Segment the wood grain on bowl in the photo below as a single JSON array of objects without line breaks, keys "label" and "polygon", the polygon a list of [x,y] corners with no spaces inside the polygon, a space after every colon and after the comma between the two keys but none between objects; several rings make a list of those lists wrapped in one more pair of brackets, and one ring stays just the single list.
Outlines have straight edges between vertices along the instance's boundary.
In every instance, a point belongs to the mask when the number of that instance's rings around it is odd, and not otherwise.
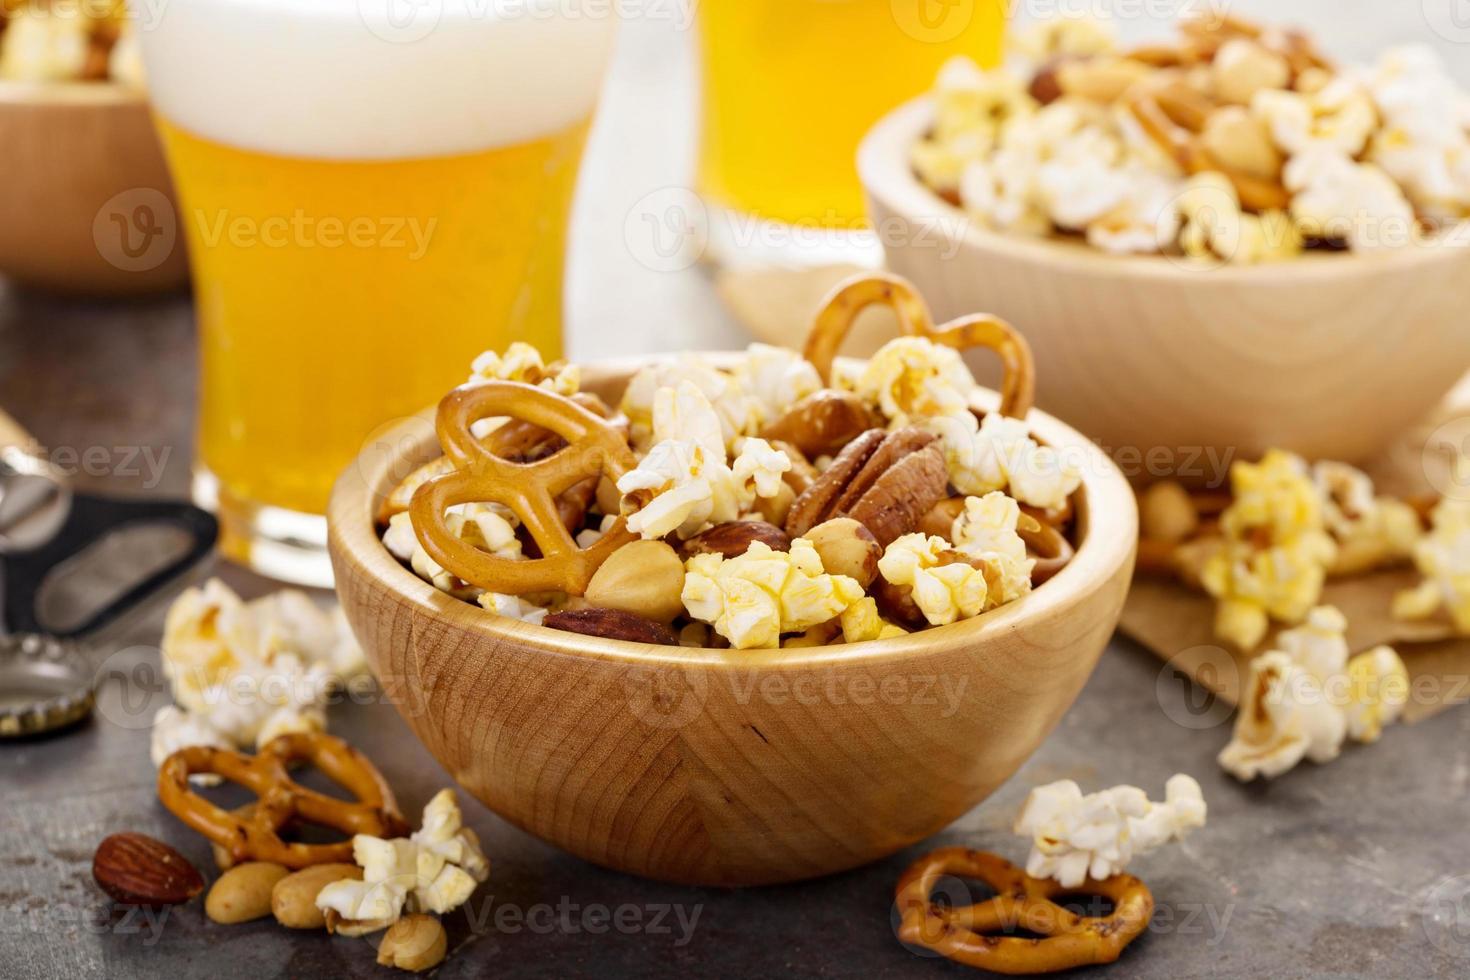
[{"label": "wood grain on bowl", "polygon": [[[329,506],[330,544],[340,600],[374,670],[412,729],[460,784],[512,824],[590,861],[640,875],[691,884],[750,885],[809,878],[873,861],[931,835],[976,805],[1014,773],[1057,723],[1085,682],[1117,621],[1131,572],[1137,527],[1133,495],[1120,473],[1082,435],[1037,412],[1030,419],[1041,438],[1078,458],[1085,472],[1079,510],[1077,558],[1037,592],[977,619],[888,641],[797,650],[745,651],[659,647],[554,631],[498,617],[435,590],[397,562],[380,544],[372,515],[397,479],[437,454],[433,433],[421,420],[408,422],[342,475]],[[632,365],[589,365],[584,385],[614,399]]]},{"label": "wood grain on bowl", "polygon": [[64,293],[105,296],[154,294],[180,288],[187,282],[187,258],[165,160],[153,128],[146,97],[130,88],[102,82],[52,83],[0,82],[0,144],[5,150],[6,173],[0,191],[0,274],[31,286]]},{"label": "wood grain on bowl", "polygon": [[[1470,247],[1428,247],[1373,254],[1315,254],[1293,262],[1251,267],[1194,268],[1161,256],[1113,256],[1076,243],[998,234],[975,225],[916,180],[908,164],[909,149],[933,118],[927,98],[897,109],[877,125],[860,148],[859,165],[874,224],[889,231],[884,238],[888,267],[916,284],[939,319],[984,311],[1008,319],[1026,334],[1037,362],[1038,405],[1082,429],[1120,457],[1131,477],[1158,477],[1190,462],[1201,471],[1176,474],[1195,483],[1224,476],[1219,460],[1256,457],[1274,445],[1312,457],[1361,461],[1427,413],[1470,365],[1470,335],[1464,311],[1470,304]],[[977,375],[990,368],[977,359]]]}]

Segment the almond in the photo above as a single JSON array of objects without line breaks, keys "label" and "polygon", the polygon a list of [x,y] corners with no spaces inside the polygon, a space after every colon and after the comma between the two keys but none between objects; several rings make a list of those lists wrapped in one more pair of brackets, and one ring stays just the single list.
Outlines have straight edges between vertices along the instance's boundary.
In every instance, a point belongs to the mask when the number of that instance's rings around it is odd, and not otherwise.
[{"label": "almond", "polygon": [[594,607],[572,610],[565,610],[548,615],[543,622],[545,627],[579,634],[653,645],[678,646],[677,638],[669,627],[634,614],[618,610]]},{"label": "almond", "polygon": [[814,393],[799,401],[783,416],[764,428],[760,434],[763,439],[790,443],[810,459],[835,453],[858,436],[881,423],[856,394],[833,389],[825,389]]},{"label": "almond", "polygon": [[187,902],[204,891],[204,881],[199,872],[177,850],[158,840],[138,833],[125,832],[106,837],[94,853],[92,874],[99,887],[119,904],[155,908]]},{"label": "almond", "polygon": [[790,550],[790,536],[776,525],[760,521],[733,521],[716,525],[685,541],[683,547],[686,556],[709,553],[717,553],[727,558],[734,558],[745,553],[753,542],[760,541],[776,551],[786,552]]}]

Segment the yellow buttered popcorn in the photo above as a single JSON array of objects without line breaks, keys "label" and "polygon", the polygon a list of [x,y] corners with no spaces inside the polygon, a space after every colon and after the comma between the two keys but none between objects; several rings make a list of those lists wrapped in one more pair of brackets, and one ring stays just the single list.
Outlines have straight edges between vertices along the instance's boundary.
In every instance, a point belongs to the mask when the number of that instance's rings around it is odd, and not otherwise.
[{"label": "yellow buttered popcorn", "polygon": [[1036,442],[1023,422],[992,412],[980,423],[969,410],[927,420],[923,427],[939,436],[952,485],[963,494],[979,497],[1006,488],[1018,502],[1043,509],[1059,508],[1081,484],[1081,471],[1074,460]]},{"label": "yellow buttered popcorn", "polygon": [[965,500],[965,508],[953,523],[951,537],[954,548],[972,557],[984,559],[997,570],[998,576],[992,586],[992,592],[999,591],[998,605],[1012,601],[1031,591],[1031,574],[1036,561],[1028,557],[1026,544],[1016,530],[1022,514],[1016,501],[997,490],[982,497],[969,496]]},{"label": "yellow buttered popcorn", "polygon": [[492,381],[515,381],[543,387],[562,395],[569,396],[578,392],[580,385],[580,368],[575,365],[560,363],[547,365],[539,351],[533,345],[517,341],[509,345],[503,355],[492,351],[486,351],[478,356],[472,364],[469,384]]},{"label": "yellow buttered popcorn", "polygon": [[1251,112],[1266,122],[1274,140],[1281,150],[1292,155],[1325,149],[1349,158],[1361,153],[1378,124],[1378,115],[1371,95],[1358,80],[1339,75],[1317,92],[1303,93],[1283,89],[1267,88],[1255,93],[1251,102]]},{"label": "yellow buttered popcorn", "polygon": [[729,559],[714,553],[695,555],[686,561],[686,575],[681,598],[690,617],[710,625],[736,649],[777,648],[782,634],[800,632],[839,616],[850,606],[864,597],[864,589],[849,576],[825,574],[819,555],[808,540],[799,538],[793,540],[789,552],[778,552],[762,542],[754,542],[744,554]]},{"label": "yellow buttered popcorn", "polygon": [[787,348],[752,342],[730,373],[746,397],[758,405],[763,423],[770,423],[779,418],[803,398],[820,390],[824,386],[815,368],[799,353]]},{"label": "yellow buttered popcorn", "polygon": [[1410,686],[1410,678],[1404,662],[1392,648],[1381,645],[1354,657],[1347,663],[1348,702],[1345,708],[1349,735],[1358,742],[1371,743],[1380,739],[1384,727],[1400,718],[1408,701]]},{"label": "yellow buttered popcorn", "polygon": [[906,635],[908,631],[897,625],[885,621],[878,612],[876,601],[871,597],[865,597],[851,605],[841,614],[840,619],[844,642],[851,643],[891,638]]},{"label": "yellow buttered popcorn", "polygon": [[880,576],[891,585],[910,589],[912,601],[930,625],[939,626],[970,618],[1005,601],[1002,589],[992,590],[989,570],[999,583],[999,575],[987,560],[978,568],[969,561],[968,556],[954,550],[948,541],[937,536],[912,533],[898,538],[888,546],[878,564]]},{"label": "yellow buttered popcorn", "polygon": [[1372,481],[1365,473],[1345,463],[1321,461],[1313,466],[1313,478],[1323,498],[1325,525],[1338,544],[1338,556],[1330,572],[1336,575],[1352,574],[1410,559],[1423,533],[1418,513],[1407,503],[1393,498],[1376,496]]},{"label": "yellow buttered popcorn", "polygon": [[[1444,497],[1431,510],[1431,531],[1415,546],[1414,559],[1423,580],[1416,588],[1399,593],[1393,601],[1393,613],[1397,618],[1411,620],[1430,618],[1442,608],[1448,611],[1456,632],[1470,636],[1470,501]],[[1458,468],[1464,470],[1463,460]]]},{"label": "yellow buttered popcorn", "polygon": [[976,382],[958,351],[920,337],[901,337],[887,343],[875,353],[854,381],[854,392],[876,406],[895,428],[926,417],[955,415],[968,411],[969,399],[976,387]]},{"label": "yellow buttered popcorn", "polygon": [[1206,563],[1200,575],[1203,586],[1218,602],[1215,633],[1246,651],[1253,650],[1264,637],[1271,619],[1293,624],[1300,622],[1320,599],[1328,568],[1336,558],[1337,548],[1325,529],[1322,500],[1302,460],[1290,453],[1272,449],[1259,463],[1236,462],[1230,470],[1234,500],[1221,516],[1222,546]]}]

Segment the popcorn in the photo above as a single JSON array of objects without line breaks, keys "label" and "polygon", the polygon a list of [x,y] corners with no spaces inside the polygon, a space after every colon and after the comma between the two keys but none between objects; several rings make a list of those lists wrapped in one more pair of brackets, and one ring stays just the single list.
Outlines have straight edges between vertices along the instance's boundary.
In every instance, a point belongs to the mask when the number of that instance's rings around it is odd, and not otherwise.
[{"label": "popcorn", "polygon": [[982,497],[968,496],[965,500],[965,509],[953,522],[951,536],[954,548],[972,557],[983,559],[999,572],[998,579],[992,586],[998,585],[1000,590],[999,604],[1005,604],[1031,591],[1031,575],[1035,562],[1028,557],[1026,544],[1016,531],[1021,514],[1017,501],[996,490]]},{"label": "popcorn", "polygon": [[1277,639],[1278,649],[1289,656],[1294,663],[1310,672],[1324,686],[1334,677],[1343,673],[1347,667],[1349,651],[1345,636],[1347,618],[1333,606],[1320,606],[1311,610],[1302,626],[1282,632]]},{"label": "popcorn", "polygon": [[822,389],[823,384],[815,368],[796,351],[760,343],[752,343],[731,373],[732,378],[747,395],[759,403],[761,417],[766,424],[781,417],[802,399]]},{"label": "popcorn", "polygon": [[484,352],[473,360],[471,374],[467,383],[472,384],[498,380],[520,382],[535,385],[565,396],[577,393],[580,387],[580,367],[559,362],[550,366],[545,363],[540,352],[532,345],[518,341],[509,345],[502,356],[490,350]]},{"label": "popcorn", "polygon": [[1252,111],[1266,121],[1278,146],[1291,156],[1317,151],[1327,151],[1347,157],[1355,157],[1363,151],[1378,122],[1377,110],[1368,92],[1354,79],[1338,76],[1318,92],[1308,94],[1274,89],[1258,91],[1251,101]]},{"label": "popcorn", "polygon": [[1367,158],[1380,166],[1398,183],[1419,210],[1435,220],[1456,221],[1470,214],[1470,130],[1461,112],[1467,96],[1455,83],[1434,51],[1424,46],[1393,48],[1384,53],[1363,79],[1384,118],[1384,127],[1374,138]]},{"label": "popcorn", "polygon": [[652,429],[654,402],[657,392],[663,388],[677,388],[682,381],[689,381],[704,394],[720,421],[724,441],[727,447],[739,436],[758,432],[762,424],[763,410],[761,400],[747,393],[737,379],[715,368],[694,354],[685,353],[673,361],[647,365],[635,373],[624,392],[620,408],[630,419],[633,445],[642,452],[656,441]]},{"label": "popcorn", "polygon": [[1376,497],[1372,482],[1366,474],[1347,464],[1321,460],[1313,466],[1313,480],[1322,496],[1325,525],[1338,544],[1338,557],[1332,568],[1333,574],[1351,574],[1411,558],[1422,533],[1419,517],[1416,511],[1406,503],[1389,497]]},{"label": "popcorn", "polygon": [[756,498],[773,498],[779,494],[784,484],[783,475],[791,470],[792,462],[784,451],[775,449],[766,439],[750,437],[741,440],[739,452],[731,466],[734,477],[740,486],[743,500],[750,501]]},{"label": "popcorn", "polygon": [[[153,720],[150,741],[150,759],[157,769],[175,752],[193,746],[202,746],[221,749],[234,749],[234,743],[210,724],[204,716],[183,710],[175,705],[169,705],[158,709]],[[190,778],[203,785],[217,785],[222,781],[218,775],[201,773]]]},{"label": "popcorn", "polygon": [[1117,206],[1087,225],[1086,234],[1089,244],[1101,250],[1115,254],[1150,254],[1158,252],[1178,238],[1181,224],[1176,202],[1182,186],[1168,177],[1157,177],[1143,173],[1133,173],[1130,178],[1127,190]]},{"label": "popcorn", "polygon": [[1384,726],[1398,720],[1407,704],[1410,684],[1407,668],[1393,648],[1381,645],[1350,659],[1346,668],[1349,685],[1349,699],[1345,709],[1349,735],[1358,742],[1373,743],[1380,738]]},{"label": "popcorn", "polygon": [[697,444],[703,447],[710,458],[725,460],[726,444],[720,420],[709,401],[699,387],[687,380],[682,380],[676,386],[660,388],[654,395],[652,418],[652,432],[655,443],[674,441]]},{"label": "popcorn", "polygon": [[405,912],[444,914],[465,903],[479,884],[488,878],[489,865],[472,830],[462,825],[462,815],[453,791],[443,789],[425,807],[420,829],[407,838],[383,839],[360,833],[353,838],[354,861],[364,870],[362,880],[341,880],[326,885],[315,899],[317,908],[335,913],[341,920],[378,929],[397,921]]},{"label": "popcorn", "polygon": [[1211,81],[1214,94],[1224,102],[1248,106],[1259,91],[1288,89],[1291,79],[1291,66],[1283,56],[1248,38],[1232,38],[1221,46],[1211,65]]},{"label": "popcorn", "polygon": [[28,6],[12,12],[0,35],[0,79],[23,81],[60,81],[80,79],[86,70],[90,46],[90,28],[88,19],[76,8],[54,10],[43,6]]},{"label": "popcorn", "polygon": [[1218,259],[1229,263],[1247,265],[1283,260],[1297,256],[1304,249],[1302,236],[1287,214],[1279,211],[1268,211],[1256,216],[1243,211],[1235,188],[1228,178],[1217,172],[1207,171],[1190,178],[1178,199],[1178,207],[1185,220],[1178,240],[1186,256],[1197,259]]},{"label": "popcorn", "polygon": [[728,559],[718,554],[700,554],[687,559],[685,584],[680,596],[690,617],[711,625],[737,649],[777,648],[782,633],[800,632],[838,616],[865,596],[862,586],[847,576],[825,574],[818,554],[808,540],[801,538],[793,539],[789,552],[778,552],[761,542],[754,542],[744,554]]},{"label": "popcorn", "polygon": [[1085,58],[1115,52],[1118,46],[1116,30],[1110,21],[1092,17],[1058,16],[1038,20],[1025,30],[1017,33],[1012,43],[1013,50],[1036,63],[1064,56]]},{"label": "popcorn", "polygon": [[1360,164],[1332,150],[1313,149],[1295,156],[1286,166],[1283,177],[1285,187],[1294,194],[1290,212],[1306,236],[1345,241],[1353,250],[1370,250],[1411,245],[1417,225],[1412,206],[1392,179],[1380,168],[1371,164]]},{"label": "popcorn", "polygon": [[[472,502],[450,506],[446,511],[446,525],[451,532],[471,546],[499,558],[519,560],[524,558],[521,542],[515,531],[518,519],[499,504]],[[438,589],[458,598],[473,599],[480,593],[479,589],[464,582],[436,562],[417,539],[409,512],[402,512],[392,516],[382,539],[385,547],[400,560],[408,562],[415,573]]]},{"label": "popcorn", "polygon": [[1165,802],[1150,802],[1142,789],[1123,785],[1084,796],[1076,782],[1065,780],[1032,789],[1015,821],[1013,831],[1033,841],[1025,872],[1035,878],[1053,878],[1066,888],[1080,888],[1089,878],[1101,881],[1123,872],[1132,859],[1184,837],[1206,823],[1207,810],[1198,781],[1182,773],[1167,780]]},{"label": "popcorn", "polygon": [[994,413],[988,414],[983,421],[977,421],[972,413],[966,411],[925,421],[924,427],[939,436],[953,487],[965,495],[981,496],[1006,487],[1019,502],[1043,509],[1059,508],[1081,484],[1081,474],[1074,461],[1036,443],[1023,422]]},{"label": "popcorn", "polygon": [[905,635],[908,631],[897,625],[883,620],[877,609],[876,601],[871,597],[865,597],[847,607],[841,614],[840,620],[844,641],[850,643],[884,639]]},{"label": "popcorn", "polygon": [[945,625],[975,616],[1008,600],[1001,588],[992,592],[991,581],[993,575],[999,585],[1000,573],[986,560],[983,568],[976,568],[942,538],[913,532],[900,537],[889,544],[879,562],[879,574],[892,585],[910,588],[913,601],[931,626]]},{"label": "popcorn", "polygon": [[[1447,609],[1456,633],[1470,636],[1470,501],[1445,496],[1431,510],[1431,529],[1414,547],[1414,561],[1424,580],[1416,588],[1399,593],[1393,601],[1393,615],[1398,618],[1412,620],[1429,618],[1442,608]],[[1457,477],[1462,476],[1465,465],[1463,461],[1457,465]]]},{"label": "popcorn", "polygon": [[1249,781],[1259,775],[1270,779],[1289,771],[1305,757],[1316,763],[1326,763],[1337,757],[1348,729],[1344,711],[1330,703],[1317,677],[1282,652],[1270,652],[1253,660],[1237,715],[1232,740],[1218,756],[1221,766],[1241,781]]},{"label": "popcorn", "polygon": [[1021,234],[1042,235],[1050,231],[1050,221],[1034,202],[1035,162],[1011,150],[1002,150],[989,161],[971,161],[961,173],[958,191],[965,210],[989,228]]},{"label": "popcorn", "polygon": [[1234,501],[1220,517],[1224,544],[1206,563],[1200,575],[1205,589],[1218,600],[1216,634],[1247,651],[1255,648],[1265,635],[1270,617],[1287,623],[1299,623],[1320,598],[1328,567],[1336,557],[1336,547],[1324,529],[1322,503],[1302,461],[1291,454],[1272,449],[1258,464],[1236,462],[1231,470]]},{"label": "popcorn", "polygon": [[888,342],[873,355],[856,381],[855,392],[866,400],[875,403],[895,428],[915,419],[930,416],[946,416],[968,411],[969,397],[977,385],[958,351],[921,337],[902,337]]},{"label": "popcorn", "polygon": [[969,155],[979,156],[989,152],[997,142],[1001,131],[1010,120],[1035,113],[1038,104],[1029,95],[1020,79],[1005,71],[985,71],[969,58],[955,57],[946,62],[939,72],[934,90],[935,118],[931,147],[962,156]]},{"label": "popcorn", "polygon": [[521,597],[492,592],[482,592],[477,598],[478,604],[496,615],[519,620],[541,626],[549,610],[528,601]]}]

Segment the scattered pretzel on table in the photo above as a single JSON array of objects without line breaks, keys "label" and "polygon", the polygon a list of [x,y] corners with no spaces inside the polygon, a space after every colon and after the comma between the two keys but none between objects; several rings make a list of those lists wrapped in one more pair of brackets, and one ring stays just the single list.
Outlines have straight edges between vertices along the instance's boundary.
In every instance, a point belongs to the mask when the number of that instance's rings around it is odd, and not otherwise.
[{"label": "scattered pretzel on table", "polygon": [[[162,804],[184,823],[223,849],[235,862],[266,861],[297,869],[321,863],[352,862],[352,834],[393,837],[407,833],[408,827],[384,778],[366,757],[340,739],[320,733],[294,733],[275,738],[255,756],[201,745],[182,749],[167,758],[158,772],[158,793]],[[198,795],[189,785],[190,775],[211,772],[252,791],[258,798],[248,816],[226,811]],[[288,766],[307,761],[354,795],[354,801],[332,797],[301,786],[290,778]],[[279,832],[292,821],[336,829],[348,835],[348,840],[327,844],[286,843]]]},{"label": "scattered pretzel on table", "polygon": [[[415,490],[410,505],[412,524],[419,542],[436,563],[466,582],[489,591],[514,595],[553,591],[582,596],[594,572],[615,550],[636,538],[622,516],[591,548],[579,549],[562,518],[555,498],[579,483],[604,475],[614,482],[638,464],[619,426],[560,394],[518,382],[496,381],[458,388],[441,400],[435,421],[439,440],[454,469],[426,481]],[[446,509],[456,504],[495,501],[514,511],[543,557],[512,561],[477,549],[453,533],[446,522]],[[494,415],[524,420],[562,437],[568,445],[544,458],[526,464],[496,457],[472,432],[474,422]]]},{"label": "scattered pretzel on table", "polygon": [[[1154,897],[1140,879],[1124,874],[1069,890],[1051,879],[1035,879],[996,855],[959,847],[943,848],[919,859],[901,877],[896,890],[896,905],[901,918],[898,934],[902,942],[929,949],[966,966],[1008,975],[1042,974],[1116,961],[1126,947],[1144,931],[1153,916]],[[980,880],[996,890],[996,897],[967,906],[945,907],[934,904],[930,896],[942,877],[952,875]],[[1109,899],[1114,906],[1109,916],[1083,917],[1058,903],[1057,899],[1080,895],[1097,895]],[[1039,939],[1002,935],[1005,930],[1018,929],[1045,937]]]},{"label": "scattered pretzel on table", "polygon": [[907,281],[882,273],[856,275],[838,284],[824,302],[806,342],[803,356],[814,366],[824,383],[831,384],[831,373],[836,354],[858,315],[870,305],[887,305],[897,314],[902,335],[917,336],[960,351],[980,347],[996,352],[1005,367],[1000,412],[1009,417],[1024,418],[1034,402],[1035,374],[1032,352],[1021,333],[1003,319],[987,315],[963,317],[936,327],[925,302]]}]

